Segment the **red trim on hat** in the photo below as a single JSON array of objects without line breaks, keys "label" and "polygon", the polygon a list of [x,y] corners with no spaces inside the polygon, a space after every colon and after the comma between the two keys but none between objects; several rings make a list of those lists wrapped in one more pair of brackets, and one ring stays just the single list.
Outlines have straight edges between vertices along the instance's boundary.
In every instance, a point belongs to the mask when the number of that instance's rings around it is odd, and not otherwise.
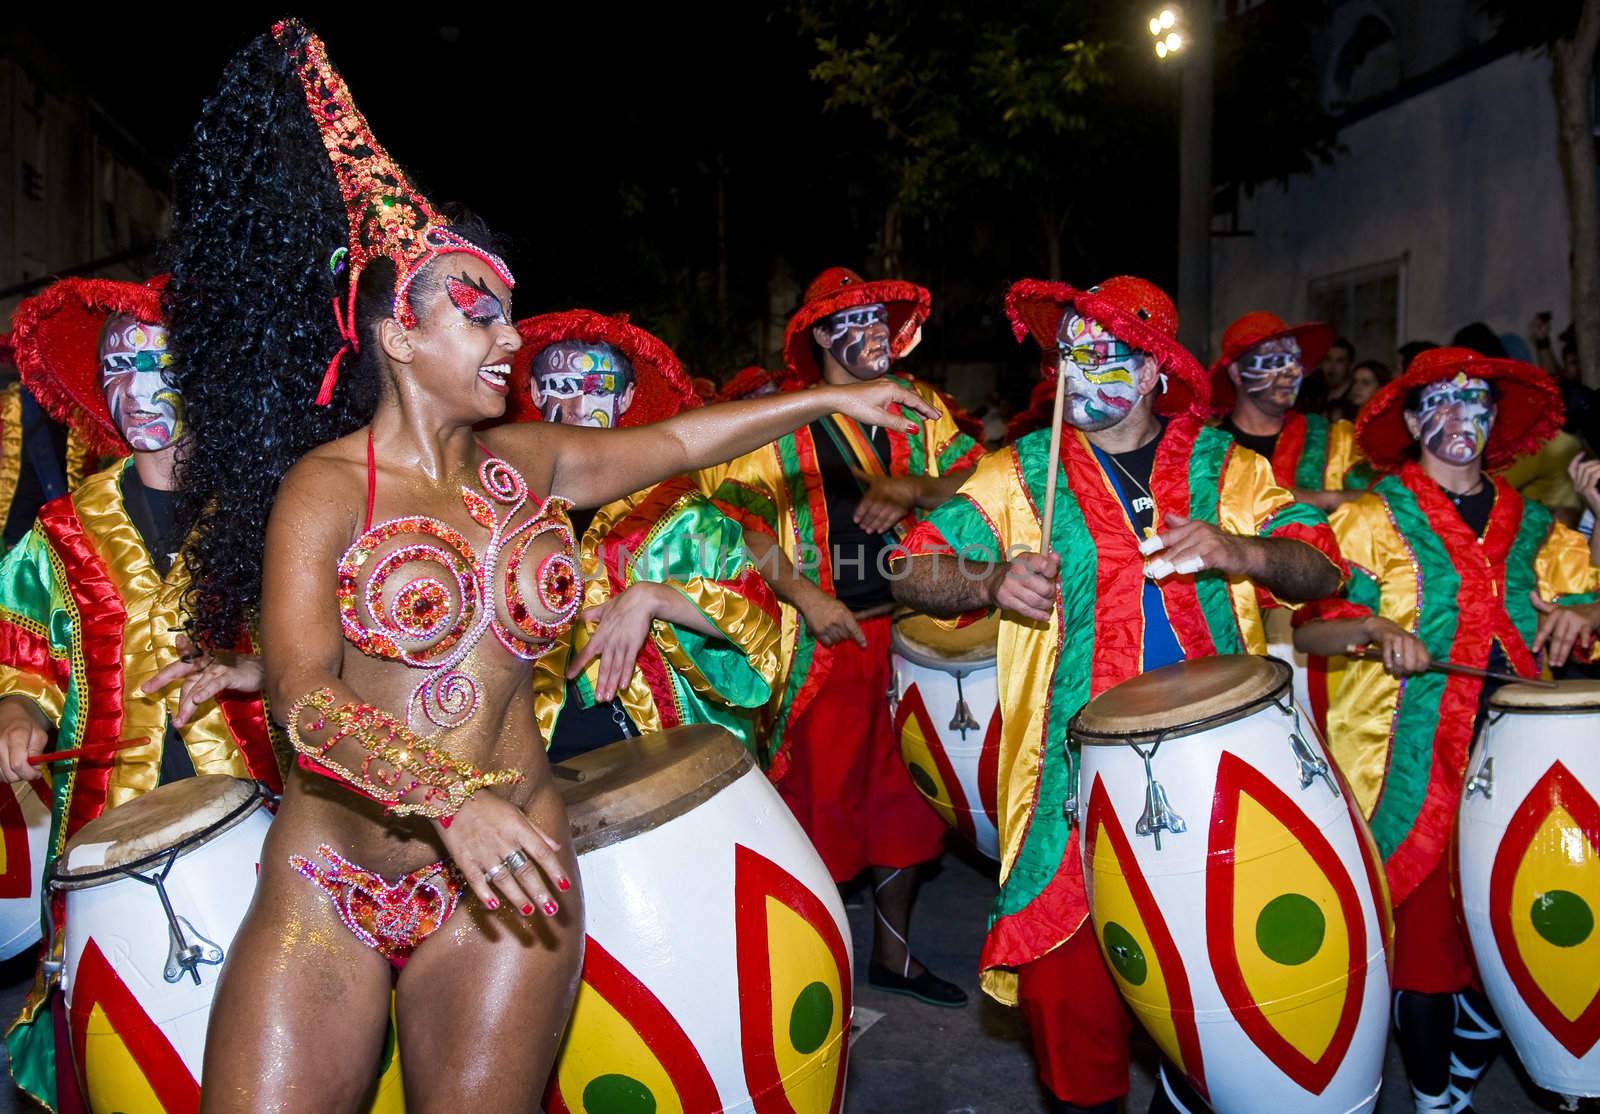
[{"label": "red trim on hat", "polygon": [[513,421],[542,420],[531,393],[531,366],[538,354],[553,344],[570,341],[607,344],[625,356],[634,368],[636,385],[633,403],[619,419],[618,428],[628,428],[660,421],[686,409],[703,405],[680,361],[663,341],[629,321],[628,314],[605,315],[582,308],[525,318],[515,324],[524,344],[513,357],[507,418]]},{"label": "red trim on hat", "polygon": [[1316,368],[1333,344],[1335,333],[1331,326],[1320,322],[1307,322],[1291,326],[1276,315],[1266,311],[1253,311],[1235,320],[1224,332],[1221,343],[1221,353],[1210,369],[1211,397],[1212,412],[1218,415],[1230,414],[1236,400],[1235,388],[1228,371],[1229,366],[1258,344],[1288,336],[1295,338],[1301,350],[1302,368]]},{"label": "red trim on hat", "polygon": [[884,304],[888,315],[891,359],[903,356],[931,311],[931,293],[919,285],[897,280],[866,281],[848,268],[835,267],[824,271],[807,287],[803,303],[790,320],[785,330],[784,349],[785,365],[804,386],[821,378],[812,349],[811,327],[840,310],[871,304]]},{"label": "red trim on hat", "polygon": [[106,321],[115,314],[129,314],[149,324],[165,324],[159,299],[168,277],[161,274],[143,284],[103,279],[63,278],[21,303],[14,313],[12,339],[15,361],[24,385],[51,417],[75,430],[98,455],[125,456],[131,450],[106,405],[100,370],[99,343]]},{"label": "red trim on hat", "polygon": [[724,402],[740,400],[767,385],[772,383],[778,378],[777,374],[762,367],[753,365],[740,369],[717,393],[717,401]]},{"label": "red trim on hat", "polygon": [[1468,348],[1442,347],[1420,353],[1402,376],[1381,388],[1360,411],[1355,421],[1355,439],[1365,458],[1378,470],[1394,471],[1413,456],[1415,441],[1404,422],[1404,402],[1411,390],[1461,374],[1494,382],[1498,391],[1497,412],[1484,456],[1485,466],[1492,471],[1507,467],[1517,458],[1535,451],[1559,431],[1565,416],[1559,387],[1544,370],[1522,361],[1484,356]]}]

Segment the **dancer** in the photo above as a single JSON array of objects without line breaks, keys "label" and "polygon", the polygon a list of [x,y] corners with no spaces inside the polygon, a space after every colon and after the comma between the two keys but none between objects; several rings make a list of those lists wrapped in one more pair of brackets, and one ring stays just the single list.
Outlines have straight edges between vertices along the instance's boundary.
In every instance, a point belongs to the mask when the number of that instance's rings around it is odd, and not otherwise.
[{"label": "dancer", "polygon": [[[998,670],[1002,716],[997,805],[1002,841],[1001,888],[982,955],[983,988],[1000,1002],[1020,1003],[1029,1023],[1039,1076],[1056,1111],[1112,1112],[1128,1089],[1130,1017],[1115,988],[1087,920],[1078,838],[1064,811],[1075,779],[1076,757],[1066,743],[1067,721],[1092,697],[1145,670],[1216,653],[1265,652],[1258,593],[1290,604],[1336,592],[1343,570],[1324,515],[1275,484],[1267,461],[1203,422],[1209,392],[1204,370],[1176,341],[1176,308],[1161,290],[1139,278],[1117,276],[1087,290],[1027,279],[1012,287],[1005,302],[1014,333],[1039,343],[1048,375],[1064,360],[1065,421],[1051,539],[1043,541],[1041,509],[1051,467],[1049,429],[1035,431],[982,461],[956,497],[936,510],[907,538],[908,566],[894,584],[897,599],[937,616],[1001,608]],[[1171,1109],[1164,1091],[1153,1109]]]},{"label": "dancer", "polygon": [[1553,521],[1548,509],[1523,499],[1504,479],[1486,474],[1539,447],[1562,423],[1560,394],[1544,372],[1520,361],[1485,357],[1464,348],[1436,348],[1420,355],[1362,411],[1355,427],[1362,451],[1385,474],[1371,491],[1336,511],[1331,522],[1353,573],[1345,597],[1316,604],[1297,617],[1296,644],[1309,652],[1332,655],[1370,644],[1379,660],[1350,660],[1329,712],[1330,744],[1384,854],[1395,912],[1394,985],[1397,1034],[1419,1112],[1470,1110],[1474,1087],[1498,1045],[1498,1022],[1476,983],[1471,953],[1451,897],[1448,853],[1471,745],[1494,684],[1469,676],[1428,671],[1434,660],[1535,678],[1544,663],[1557,668],[1592,644],[1600,622],[1600,574],[1579,534]]},{"label": "dancer", "polygon": [[[522,342],[511,321],[512,276],[481,224],[445,220],[379,145],[317,37],[289,20],[232,58],[178,168],[169,298],[177,364],[197,434],[182,473],[198,641],[222,644],[259,608],[268,689],[299,756],[263,850],[258,889],[218,983],[204,1068],[203,1109],[352,1109],[374,1081],[393,992],[409,1107],[535,1111],[567,1020],[581,965],[583,912],[573,848],[533,715],[532,663],[565,636],[581,601],[568,506],[594,506],[751,448],[838,408],[865,422],[905,424],[898,407],[935,416],[917,395],[889,383],[732,404],[635,429],[595,431],[542,422],[473,430],[504,415],[511,360]],[[466,128],[478,127],[474,89],[452,88]]]},{"label": "dancer", "polygon": [[[688,477],[676,477],[591,512],[573,511],[585,603],[571,640],[564,640],[535,665],[536,712],[552,763],[622,738],[690,723],[717,723],[736,737],[762,761],[758,713],[768,702],[778,678],[778,604],[745,551],[742,529],[716,509]],[[621,317],[576,310],[525,319],[516,325],[524,344],[513,360],[510,409],[514,417],[604,428],[634,428],[701,405],[678,359],[662,341]]]},{"label": "dancer", "polygon": [[[16,317],[16,356],[26,389],[97,454],[124,458],[43,507],[33,528],[0,564],[0,778],[30,781],[52,801],[51,860],[86,822],[158,786],[196,773],[255,778],[281,790],[280,762],[259,695],[261,673],[246,632],[225,644],[234,652],[198,659],[182,634],[181,602],[189,586],[174,515],[175,462],[189,441],[182,396],[171,386],[169,337],[161,318],[159,285],[65,278],[19,305]],[[55,1107],[57,1057],[71,1064],[65,1049],[57,1050],[49,1010],[55,980],[42,974],[7,1040],[13,1078],[34,1097]],[[84,746],[101,751],[58,764],[47,791],[31,758]],[[57,903],[51,954],[58,955],[65,907]]]},{"label": "dancer", "polygon": [[[887,559],[895,533],[911,523],[914,510],[932,508],[952,495],[983,451],[945,415],[907,434],[890,428],[882,436],[847,419],[823,419],[702,477],[706,488],[730,514],[745,521],[747,542],[783,604],[784,666],[789,680],[773,711],[769,774],[839,883],[871,869],[876,920],[869,984],[940,1006],[965,1005],[966,993],[914,960],[908,941],[919,867],[939,855],[946,827],[916,790],[900,755],[886,698],[891,674]],[[932,387],[889,370],[916,343],[931,300],[922,287],[899,281],[866,282],[846,268],[832,268],[817,276],[786,330],[785,358],[798,383],[834,385],[862,382],[896,383],[936,406]]]}]

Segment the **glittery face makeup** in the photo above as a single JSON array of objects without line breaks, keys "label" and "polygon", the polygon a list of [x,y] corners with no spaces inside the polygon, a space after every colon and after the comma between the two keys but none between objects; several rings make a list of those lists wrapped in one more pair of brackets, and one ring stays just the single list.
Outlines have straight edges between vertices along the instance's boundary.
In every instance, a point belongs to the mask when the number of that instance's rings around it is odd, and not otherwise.
[{"label": "glittery face makeup", "polygon": [[100,362],[103,390],[111,417],[134,451],[153,452],[165,449],[186,434],[182,396],[166,382],[166,371],[173,361],[168,348],[168,331],[162,326],[142,322],[130,315],[113,315],[103,332],[100,345]]},{"label": "glittery face makeup", "polygon": [[1274,416],[1284,414],[1295,404],[1303,379],[1303,367],[1300,346],[1293,337],[1281,337],[1265,341],[1248,350],[1237,362],[1240,387],[1261,410]]},{"label": "glittery face makeup", "polygon": [[538,354],[532,370],[540,411],[545,420],[563,424],[607,428],[614,427],[631,404],[633,397],[633,373],[627,360],[606,344],[563,343],[549,346]]},{"label": "glittery face makeup", "polygon": [[1079,430],[1093,431],[1109,428],[1122,421],[1139,401],[1137,379],[1144,355],[1113,336],[1096,323],[1069,312],[1063,316],[1057,339],[1059,357],[1065,370],[1064,416],[1066,422]]},{"label": "glittery face makeup", "polygon": [[472,278],[464,272],[459,276],[447,276],[445,280],[446,292],[451,302],[472,325],[486,327],[497,323],[510,324],[509,312],[497,295],[490,290],[481,278]]},{"label": "glittery face makeup", "polygon": [[818,341],[850,375],[860,380],[870,380],[883,376],[890,368],[889,330],[886,307],[881,304],[870,304],[841,311],[831,315],[816,327]]},{"label": "glittery face makeup", "polygon": [[1453,378],[1428,385],[1419,392],[1417,408],[1407,413],[1408,425],[1427,453],[1448,464],[1463,465],[1478,459],[1485,450],[1495,416],[1495,402],[1488,381],[1459,373]]}]

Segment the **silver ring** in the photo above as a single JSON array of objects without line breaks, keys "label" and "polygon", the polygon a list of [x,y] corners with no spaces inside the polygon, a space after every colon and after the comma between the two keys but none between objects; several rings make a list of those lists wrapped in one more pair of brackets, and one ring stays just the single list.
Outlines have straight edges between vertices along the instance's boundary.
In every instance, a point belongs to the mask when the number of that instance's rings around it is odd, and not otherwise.
[{"label": "silver ring", "polygon": [[519,850],[515,850],[502,859],[502,865],[513,872],[521,872],[528,864],[528,858]]},{"label": "silver ring", "polygon": [[505,861],[496,864],[484,873],[484,883],[492,883],[499,876],[507,872],[508,868]]}]

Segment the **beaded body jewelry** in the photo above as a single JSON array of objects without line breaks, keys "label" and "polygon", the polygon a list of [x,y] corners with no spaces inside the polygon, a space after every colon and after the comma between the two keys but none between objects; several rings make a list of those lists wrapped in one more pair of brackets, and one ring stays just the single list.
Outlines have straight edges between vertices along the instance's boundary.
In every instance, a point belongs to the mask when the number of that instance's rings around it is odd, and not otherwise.
[{"label": "beaded body jewelry", "polygon": [[446,922],[457,905],[462,886],[453,869],[440,861],[412,872],[391,883],[382,876],[345,859],[325,843],[318,848],[318,854],[328,865],[324,866],[297,854],[288,859],[292,868],[330,894],[342,923],[363,943],[379,953],[399,968],[419,944]]}]

